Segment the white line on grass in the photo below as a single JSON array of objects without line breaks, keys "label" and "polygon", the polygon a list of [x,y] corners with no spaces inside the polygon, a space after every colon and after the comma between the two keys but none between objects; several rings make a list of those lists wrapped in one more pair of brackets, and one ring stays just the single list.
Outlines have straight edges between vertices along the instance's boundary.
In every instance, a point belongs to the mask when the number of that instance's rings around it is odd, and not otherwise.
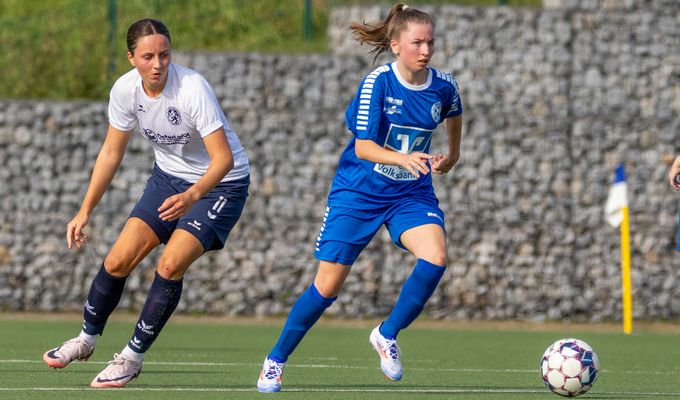
[{"label": "white line on grass", "polygon": [[[375,389],[358,389],[344,388],[344,389],[324,387],[314,388],[300,388],[288,387],[283,391],[288,392],[314,392],[357,393],[419,393],[442,394],[460,394],[473,393],[496,394],[519,394],[523,393],[532,394],[546,393],[545,389],[541,390],[523,389],[454,389],[448,388],[434,389],[391,389],[387,388]],[[41,392],[57,392],[104,391],[106,390],[128,392],[216,392],[220,393],[239,392],[255,392],[255,388],[159,388],[147,387],[143,388],[131,387],[127,387],[123,389],[92,389],[88,387],[61,387],[6,388],[0,387],[0,392],[30,391]],[[680,396],[680,392],[607,392],[597,391],[597,395],[614,395],[619,396],[623,395],[632,396],[661,396],[676,397]]]},{"label": "white line on grass", "polygon": [[[433,371],[459,373],[461,372],[476,373],[528,373],[532,374],[537,373],[538,369],[519,369],[465,368],[433,368],[409,367],[409,370],[416,371]],[[250,363],[208,362],[183,362],[145,361],[144,365],[151,366],[155,365],[162,366],[204,366],[227,367],[260,367],[262,364]],[[354,366],[338,364],[299,364],[291,363],[286,365],[289,368],[320,368],[374,370],[379,367],[358,366]],[[603,369],[601,373],[612,374],[637,375],[649,375],[674,376],[680,373],[676,370],[655,371],[631,370],[619,370],[615,371]],[[0,359],[0,364],[6,363],[25,364],[42,364],[45,362],[38,360],[6,359]],[[87,364],[102,365],[108,364],[108,362],[100,361],[88,361]]]}]

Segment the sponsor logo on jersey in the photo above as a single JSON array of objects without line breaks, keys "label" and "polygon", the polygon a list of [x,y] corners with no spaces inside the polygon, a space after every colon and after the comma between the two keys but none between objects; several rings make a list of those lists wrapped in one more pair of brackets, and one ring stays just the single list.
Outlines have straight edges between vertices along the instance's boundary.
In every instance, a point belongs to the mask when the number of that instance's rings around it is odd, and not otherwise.
[{"label": "sponsor logo on jersey", "polygon": [[397,106],[396,105],[392,105],[392,106],[384,108],[384,112],[389,115],[394,114],[401,114],[401,109],[397,108]]},{"label": "sponsor logo on jersey", "polygon": [[399,108],[403,105],[403,100],[394,98],[389,96],[387,96],[386,98],[385,96],[385,101],[386,105],[383,110],[385,113],[389,115],[394,114],[401,114],[403,109]]},{"label": "sponsor logo on jersey", "polygon": [[169,122],[173,125],[177,126],[177,125],[181,124],[182,120],[181,114],[177,108],[171,106],[167,108],[166,113],[167,118]]},{"label": "sponsor logo on jersey", "polygon": [[432,105],[431,111],[431,115],[434,121],[434,122],[439,123],[441,118],[442,104],[438,101]]},{"label": "sponsor logo on jersey", "polygon": [[193,220],[193,222],[188,222],[188,225],[194,228],[199,231],[201,230],[201,225],[203,224],[196,220]]},{"label": "sponsor logo on jersey", "polygon": [[155,132],[151,129],[145,128],[140,128],[140,131],[144,137],[153,142],[164,145],[182,145],[188,143],[190,137],[190,133],[182,133],[178,135],[167,135],[159,134]]},{"label": "sponsor logo on jersey", "polygon": [[439,214],[432,212],[428,212],[426,216],[436,218],[443,222],[443,220]]},{"label": "sponsor logo on jersey", "polygon": [[376,163],[373,170],[391,179],[399,181],[408,180],[415,180],[418,178],[410,172],[404,168],[399,166]]},{"label": "sponsor logo on jersey", "polygon": [[393,104],[397,106],[402,106],[403,104],[403,100],[394,98],[389,96],[388,95],[385,99],[385,101],[389,104]]},{"label": "sponsor logo on jersey", "polygon": [[[431,138],[431,131],[429,130],[415,127],[403,126],[392,124],[385,138],[384,148],[396,151],[403,154],[409,154],[415,152],[428,152],[429,145]],[[400,166],[375,163],[373,170],[378,173],[396,181],[409,181],[416,180],[419,178],[406,169]]]},{"label": "sponsor logo on jersey", "polygon": [[145,113],[146,111],[141,103],[140,105],[139,103],[137,110],[138,112],[142,112]]}]

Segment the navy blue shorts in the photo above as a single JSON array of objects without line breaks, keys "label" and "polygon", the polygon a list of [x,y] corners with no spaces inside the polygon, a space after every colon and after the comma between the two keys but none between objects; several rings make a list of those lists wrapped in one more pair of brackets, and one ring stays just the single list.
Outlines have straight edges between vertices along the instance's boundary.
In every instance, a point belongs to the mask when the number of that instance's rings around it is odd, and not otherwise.
[{"label": "navy blue shorts", "polygon": [[438,202],[435,197],[414,199],[408,198],[401,200],[390,206],[374,210],[361,210],[335,206],[326,208],[322,226],[317,239],[315,251],[315,257],[321,261],[335,262],[346,265],[352,265],[382,225],[386,226],[394,243],[400,248],[405,249],[400,240],[401,234],[411,228],[429,224],[435,224],[441,226],[445,230],[444,216],[443,212],[438,206]]},{"label": "navy blue shorts", "polygon": [[234,181],[221,183],[194,204],[187,214],[173,221],[164,221],[159,218],[158,208],[170,196],[186,191],[193,184],[180,178],[175,177],[162,171],[159,166],[155,165],[142,195],[128,217],[138,217],[149,225],[163,244],[167,243],[175,229],[183,229],[195,236],[202,244],[204,251],[222,249],[230,232],[239,219],[248,196],[249,177]]}]

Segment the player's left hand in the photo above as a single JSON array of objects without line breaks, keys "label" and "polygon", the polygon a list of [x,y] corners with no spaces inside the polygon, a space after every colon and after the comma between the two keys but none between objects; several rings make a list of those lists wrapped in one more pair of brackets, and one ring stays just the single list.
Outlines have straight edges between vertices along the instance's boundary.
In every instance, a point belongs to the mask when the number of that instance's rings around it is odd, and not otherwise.
[{"label": "player's left hand", "polygon": [[448,154],[450,155],[436,154],[430,161],[433,174],[441,174],[448,173],[454,165],[455,165],[459,158],[459,154]]},{"label": "player's left hand", "polygon": [[186,214],[197,200],[188,192],[182,192],[167,198],[158,209],[159,215],[160,218],[165,221],[171,221],[177,219]]}]

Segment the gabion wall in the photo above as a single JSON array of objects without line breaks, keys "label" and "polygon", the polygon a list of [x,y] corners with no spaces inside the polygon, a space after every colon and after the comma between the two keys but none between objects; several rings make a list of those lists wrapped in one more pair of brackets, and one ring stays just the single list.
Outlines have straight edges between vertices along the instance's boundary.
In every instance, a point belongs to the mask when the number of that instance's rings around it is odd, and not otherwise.
[{"label": "gabion wall", "polygon": [[[465,109],[461,160],[450,174],[433,179],[447,220],[449,265],[443,281],[428,304],[426,314],[439,319],[566,319],[588,321],[620,319],[621,285],[618,230],[605,224],[603,207],[615,166],[623,161],[628,171],[635,318],[674,319],[680,314],[680,253],[675,252],[679,195],[671,191],[664,177],[673,156],[680,152],[680,3],[670,0],[646,1],[550,1],[543,10],[499,7],[479,8],[448,6],[426,8],[437,17],[435,67],[454,73],[460,85]],[[344,110],[362,77],[373,69],[372,58],[352,40],[345,26],[349,20],[375,20],[388,11],[382,8],[338,8],[331,16],[331,55],[279,55],[206,53],[174,54],[176,62],[198,69],[212,84],[231,123],[248,152],[252,166],[252,186],[245,212],[223,251],[208,253],[189,269],[178,312],[202,312],[223,315],[284,315],[313,279],[316,263],[312,253],[338,157],[349,137],[343,125]],[[142,137],[136,134],[115,180],[90,220],[91,240],[85,249],[70,252],[65,245],[65,225],[77,211],[106,130],[106,103],[98,102],[0,101],[0,308],[7,310],[80,310],[91,281],[142,190],[152,166],[152,150]],[[385,231],[380,231],[355,265],[342,293],[328,314],[340,316],[380,317],[388,313],[415,260],[392,245]],[[143,304],[158,256],[157,250],[131,275],[119,308],[138,309]],[[433,150],[444,149],[445,137],[441,130]]]}]

